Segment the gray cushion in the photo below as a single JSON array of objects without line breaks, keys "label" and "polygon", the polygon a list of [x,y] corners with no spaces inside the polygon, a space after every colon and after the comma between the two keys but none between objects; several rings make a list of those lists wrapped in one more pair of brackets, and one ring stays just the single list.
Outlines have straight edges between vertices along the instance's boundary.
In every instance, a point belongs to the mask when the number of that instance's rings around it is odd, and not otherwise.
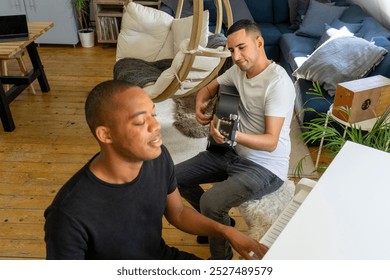
[{"label": "gray cushion", "polygon": [[295,77],[312,81],[318,81],[331,96],[335,95],[336,85],[339,83],[364,77],[377,65],[383,60],[383,56],[387,53],[387,50],[361,38],[355,37],[340,37],[329,41],[317,49],[293,74]]},{"label": "gray cushion", "polygon": [[310,0],[310,4],[306,14],[302,23],[297,31],[298,36],[299,35],[313,37],[321,37],[325,30],[325,23],[329,24],[335,19],[340,17],[343,12],[348,8],[346,7],[342,7],[329,5],[318,2],[314,0]]},{"label": "gray cushion", "polygon": [[382,47],[389,48],[390,46],[390,41],[384,37],[382,36],[375,36],[377,37],[373,37],[372,40],[375,44],[376,45]]},{"label": "gray cushion", "polygon": [[[288,0],[290,17],[291,28],[297,29],[302,22],[303,17],[306,13],[309,6],[310,0]],[[331,3],[331,0],[317,0],[318,2],[325,3]]]},{"label": "gray cushion", "polygon": [[351,33],[355,33],[359,31],[362,26],[362,23],[350,23],[344,22],[338,19],[334,19],[330,25],[330,26],[337,29],[342,29],[340,28],[346,27]]},{"label": "gray cushion", "polygon": [[351,23],[361,23],[367,15],[362,9],[359,5],[353,4],[351,4],[345,12],[344,12],[340,18],[341,21]]},{"label": "gray cushion", "polygon": [[326,31],[324,33],[319,41],[316,45],[315,48],[317,48],[329,40],[332,39],[345,36],[352,36],[355,34],[353,33],[352,33],[345,27],[338,29],[332,27],[327,24],[325,24]]},{"label": "gray cushion", "polygon": [[369,41],[371,41],[373,37],[382,36],[388,39],[390,39],[390,31],[384,28],[377,20],[372,17],[366,17],[363,22],[363,25],[359,31],[360,37],[361,37]]},{"label": "gray cushion", "polygon": [[325,23],[325,28],[326,30],[317,44],[316,47],[317,48],[325,42],[331,38],[334,38],[344,36],[353,36],[362,26],[362,24],[358,23],[347,23],[343,22],[338,19],[336,19],[330,24],[332,25],[329,25]]}]

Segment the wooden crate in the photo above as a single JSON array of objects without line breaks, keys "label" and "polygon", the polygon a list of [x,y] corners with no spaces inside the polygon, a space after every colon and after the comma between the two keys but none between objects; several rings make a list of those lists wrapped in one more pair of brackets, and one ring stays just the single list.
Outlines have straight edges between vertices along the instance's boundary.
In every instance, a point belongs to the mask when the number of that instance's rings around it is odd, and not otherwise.
[{"label": "wooden crate", "polygon": [[[390,105],[390,79],[380,75],[365,78],[346,82],[337,84],[336,91],[332,113],[335,117],[347,122],[354,123],[369,119],[378,117],[382,115]],[[345,108],[350,112],[350,114],[346,113]]]}]

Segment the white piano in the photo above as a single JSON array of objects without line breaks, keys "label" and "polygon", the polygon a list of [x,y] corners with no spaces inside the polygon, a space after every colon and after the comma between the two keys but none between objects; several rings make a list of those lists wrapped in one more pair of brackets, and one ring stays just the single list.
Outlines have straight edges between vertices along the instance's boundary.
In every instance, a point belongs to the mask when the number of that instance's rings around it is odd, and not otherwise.
[{"label": "white piano", "polygon": [[270,248],[263,260],[390,260],[390,154],[351,142],[347,142],[317,183],[310,180],[300,182],[297,186],[298,191],[295,197],[260,241]]}]

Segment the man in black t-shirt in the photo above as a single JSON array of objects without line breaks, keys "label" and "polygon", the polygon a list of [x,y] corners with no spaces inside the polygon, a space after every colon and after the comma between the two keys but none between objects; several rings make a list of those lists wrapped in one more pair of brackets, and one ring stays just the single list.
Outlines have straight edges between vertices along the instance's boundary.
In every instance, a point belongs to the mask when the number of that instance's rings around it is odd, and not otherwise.
[{"label": "man in black t-shirt", "polygon": [[228,239],[237,252],[246,258],[250,258],[249,252],[252,251],[262,258],[267,248],[231,227],[220,224],[183,205],[182,200],[177,188],[173,162],[167,150],[162,144],[160,125],[156,119],[154,104],[142,89],[123,81],[106,81],[95,87],[88,96],[85,107],[87,122],[100,147],[100,151],[65,184],[45,212],[45,236],[47,259],[200,259],[194,255],[180,251],[175,248],[167,246],[162,238],[162,220],[163,214],[171,224],[184,231],[192,234],[223,237]]}]

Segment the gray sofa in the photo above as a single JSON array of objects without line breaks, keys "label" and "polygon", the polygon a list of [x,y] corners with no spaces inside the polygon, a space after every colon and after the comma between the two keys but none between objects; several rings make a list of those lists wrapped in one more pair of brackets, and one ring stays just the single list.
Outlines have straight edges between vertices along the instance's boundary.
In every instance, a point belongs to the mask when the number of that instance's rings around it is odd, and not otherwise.
[{"label": "gray sofa", "polygon": [[[300,123],[308,122],[317,115],[316,113],[304,109],[312,108],[319,112],[326,112],[329,108],[329,104],[333,103],[333,96],[324,84],[321,85],[326,99],[319,99],[314,96],[306,93],[313,87],[311,82],[319,80],[325,80],[324,75],[327,75],[335,81],[341,82],[354,79],[359,78],[358,73],[345,73],[352,70],[357,65],[351,65],[347,64],[348,69],[327,68],[323,65],[322,69],[318,69],[318,75],[311,74],[318,79],[308,79],[305,77],[297,79],[293,74],[302,65],[304,60],[311,55],[313,57],[321,51],[318,49],[316,54],[313,54],[320,39],[319,37],[309,37],[301,36],[296,33],[283,34],[280,39],[279,43],[281,51],[280,62],[294,80],[297,93],[295,108],[295,112],[300,112],[299,117]],[[349,5],[338,19],[342,22],[361,25],[354,35],[383,48],[387,51],[381,50],[381,53],[385,55],[378,65],[371,65],[363,59],[368,58],[363,49],[353,45],[349,48],[344,49],[345,54],[341,55],[341,59],[332,57],[330,55],[324,56],[324,60],[328,63],[340,64],[350,55],[355,55],[352,51],[361,51],[354,56],[360,59],[349,59],[355,64],[359,62],[366,63],[357,68],[359,70],[367,65],[369,73],[365,76],[383,75],[390,78],[390,54],[385,54],[386,52],[390,52],[390,31],[385,29],[381,24],[372,17],[368,16],[358,5]],[[315,69],[313,61],[311,65]],[[349,38],[344,40],[353,41]],[[322,52],[327,52],[324,48]],[[332,44],[337,43],[334,40]],[[335,61],[331,59],[340,59]],[[322,48],[326,47],[325,44]]]}]

